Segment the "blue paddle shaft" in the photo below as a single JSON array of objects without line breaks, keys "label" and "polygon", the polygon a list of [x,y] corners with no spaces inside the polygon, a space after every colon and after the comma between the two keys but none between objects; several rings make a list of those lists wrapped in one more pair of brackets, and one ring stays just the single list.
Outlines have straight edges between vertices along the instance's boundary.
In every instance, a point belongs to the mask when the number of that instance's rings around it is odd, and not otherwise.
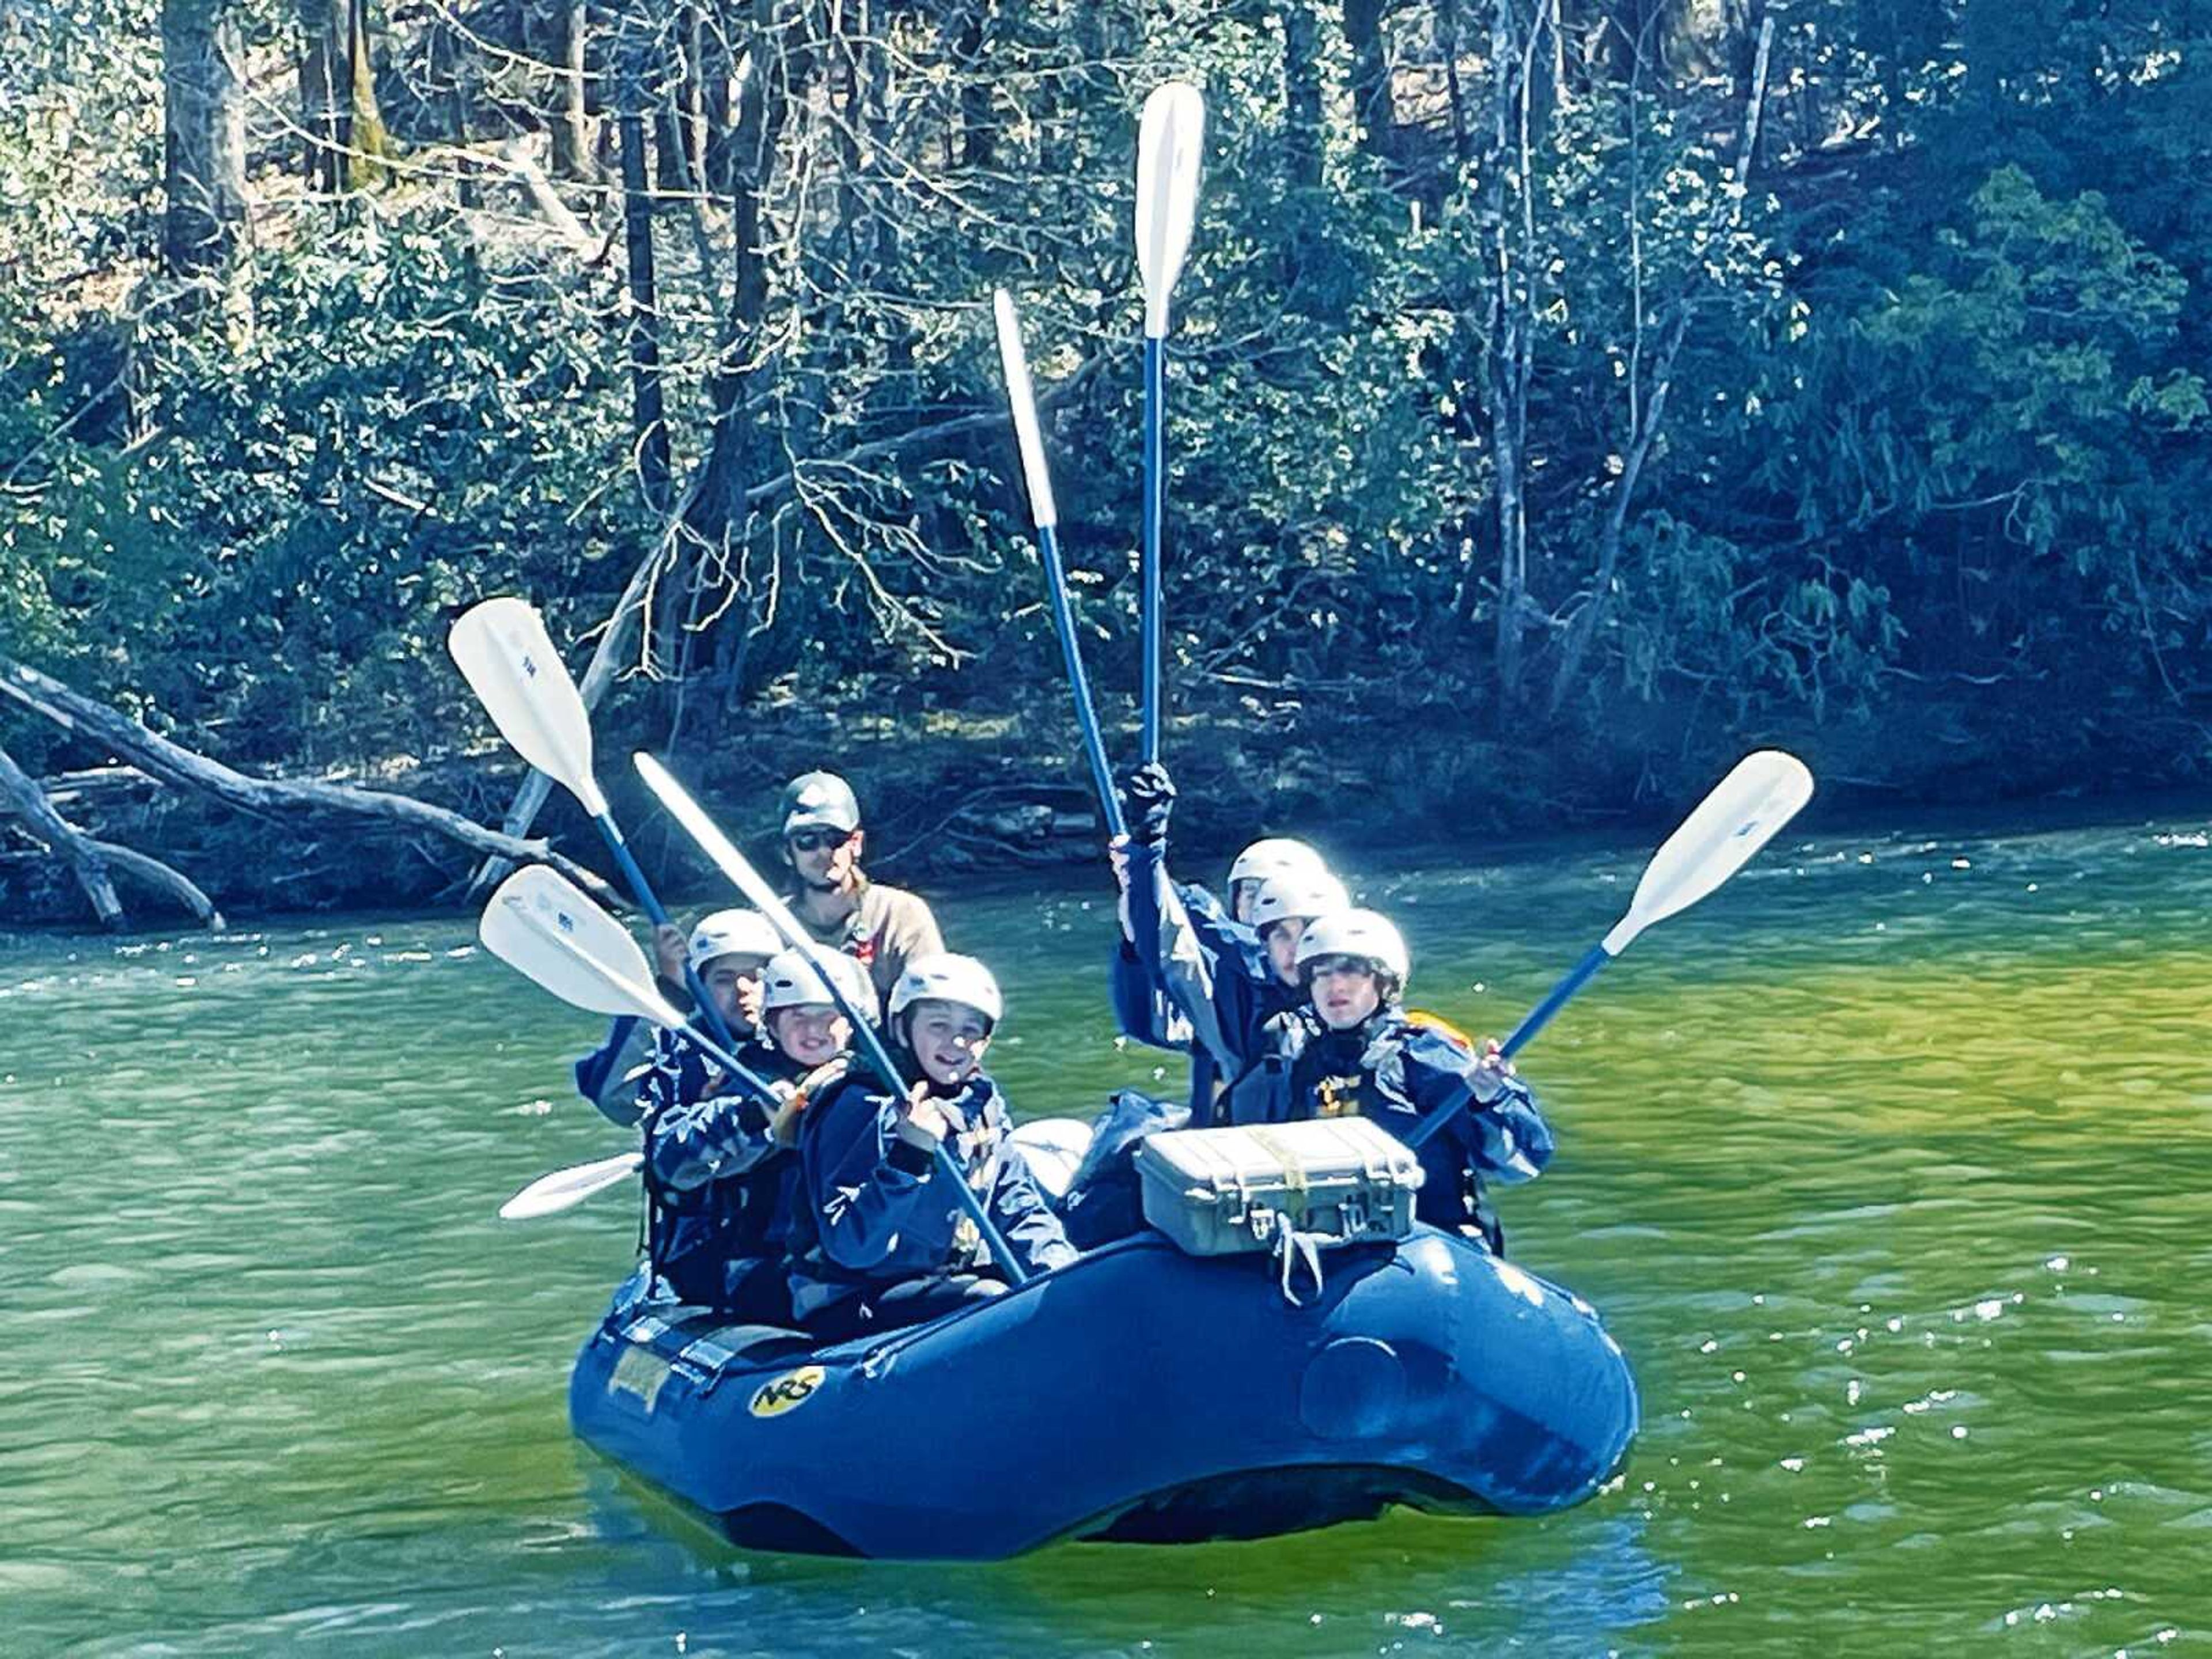
[{"label": "blue paddle shaft", "polygon": [[1161,553],[1164,489],[1164,339],[1146,336],[1144,345],[1144,493],[1140,557],[1142,665],[1141,760],[1148,765],[1158,761],[1164,696],[1162,663],[1162,573]]},{"label": "blue paddle shaft", "polygon": [[[633,893],[656,927],[670,925],[670,920],[610,814],[601,814],[593,819]],[[710,999],[694,967],[686,960],[684,978],[698,1012],[724,1050],[736,1047],[733,1037],[717,1006]],[[717,1055],[718,1061],[726,1057]]]},{"label": "blue paddle shaft", "polygon": [[1502,1046],[1501,1057],[1510,1062],[1612,958],[1601,945],[1594,946],[1522,1021]]},{"label": "blue paddle shaft", "polygon": [[[1509,1061],[1544,1028],[1611,958],[1601,945],[1593,947],[1522,1022],[1501,1048],[1501,1059]],[[1468,1103],[1465,1097],[1453,1106],[1423,1121],[1401,1139],[1409,1148],[1417,1150],[1454,1120]]]},{"label": "blue paddle shaft", "polygon": [[1109,837],[1118,839],[1126,834],[1126,826],[1114,787],[1075,632],[1071,605],[1054,528],[1041,525],[1037,532],[1042,562],[1046,573],[1053,621],[1066,661],[1081,735]]}]

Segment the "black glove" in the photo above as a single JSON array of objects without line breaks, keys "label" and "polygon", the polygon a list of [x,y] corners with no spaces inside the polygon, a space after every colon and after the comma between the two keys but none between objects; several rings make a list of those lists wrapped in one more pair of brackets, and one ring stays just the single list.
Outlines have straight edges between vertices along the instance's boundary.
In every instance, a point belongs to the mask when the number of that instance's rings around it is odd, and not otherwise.
[{"label": "black glove", "polygon": [[1157,762],[1132,768],[1124,775],[1122,790],[1132,838],[1156,848],[1164,844],[1177,791],[1165,767]]}]

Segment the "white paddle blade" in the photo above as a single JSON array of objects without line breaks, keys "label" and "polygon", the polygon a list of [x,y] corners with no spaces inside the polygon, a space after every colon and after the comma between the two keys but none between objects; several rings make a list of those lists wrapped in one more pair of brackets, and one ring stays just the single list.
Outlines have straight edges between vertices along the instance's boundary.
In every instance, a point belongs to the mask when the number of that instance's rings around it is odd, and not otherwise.
[{"label": "white paddle blade", "polygon": [[509,597],[483,601],[463,615],[449,630],[448,650],[506,741],[532,765],[571,791],[594,819],[605,814],[607,805],[593,779],[592,732],[583,701],[535,608],[522,599]]},{"label": "white paddle blade", "polygon": [[1194,86],[1173,81],[1156,88],[1145,102],[1139,127],[1135,210],[1136,252],[1146,295],[1146,334],[1152,338],[1164,338],[1168,330],[1170,298],[1182,266],[1191,238],[1200,167],[1206,115],[1202,96]]},{"label": "white paddle blade", "polygon": [[479,936],[487,950],[562,1000],[590,1011],[610,1015],[634,1015],[669,1028],[682,1028],[684,1018],[653,988],[651,971],[639,946],[624,928],[564,878],[544,866],[529,866],[514,873],[495,892],[480,921]]},{"label": "white paddle blade", "polygon": [[501,1206],[497,1214],[503,1220],[525,1220],[560,1212],[626,1179],[642,1166],[642,1154],[632,1151],[616,1157],[553,1172],[529,1184]]},{"label": "white paddle blade", "polygon": [[1617,955],[1645,928],[1693,904],[1724,883],[1786,825],[1813,796],[1814,779],[1802,762],[1784,751],[1756,750],[1738,763],[1654,855],[1636,890],[1628,914],[1601,942],[1607,955]]},{"label": "white paddle blade", "polygon": [[676,779],[651,754],[638,750],[633,757],[635,768],[653,793],[727,878],[736,884],[752,905],[770,921],[787,945],[805,946],[812,941],[777,893]]},{"label": "white paddle blade", "polygon": [[1056,526],[1056,507],[1046,465],[1030,374],[1020,337],[1018,318],[1010,295],[1003,289],[994,291],[994,313],[1003,374],[1006,384],[1034,523],[1040,531]]}]

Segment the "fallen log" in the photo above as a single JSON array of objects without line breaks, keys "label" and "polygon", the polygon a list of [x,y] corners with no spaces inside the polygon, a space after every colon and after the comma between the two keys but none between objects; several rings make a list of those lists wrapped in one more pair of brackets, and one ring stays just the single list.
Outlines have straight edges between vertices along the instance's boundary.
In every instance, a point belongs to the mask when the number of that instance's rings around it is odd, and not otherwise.
[{"label": "fallen log", "polygon": [[552,850],[544,840],[525,840],[485,828],[459,812],[404,795],[341,784],[271,781],[246,775],[160,736],[139,723],[44,673],[0,653],[0,695],[74,734],[124,757],[149,775],[175,788],[204,792],[243,811],[274,817],[289,812],[317,811],[378,819],[404,826],[428,830],[478,854],[520,861],[538,860],[550,864],[603,899],[612,899],[611,890],[596,873]]},{"label": "fallen log", "polygon": [[46,848],[50,856],[68,866],[92,905],[102,926],[118,932],[127,927],[127,917],[107,870],[107,862],[99,847],[58,815],[38,784],[3,747],[0,747],[0,803],[8,806]]}]

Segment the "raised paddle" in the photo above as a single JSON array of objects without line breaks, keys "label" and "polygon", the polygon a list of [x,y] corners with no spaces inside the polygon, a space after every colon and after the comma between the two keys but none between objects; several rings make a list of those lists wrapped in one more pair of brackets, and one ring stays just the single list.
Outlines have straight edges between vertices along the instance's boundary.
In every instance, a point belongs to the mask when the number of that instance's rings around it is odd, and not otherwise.
[{"label": "raised paddle", "polygon": [[[653,793],[705,853],[775,927],[787,945],[799,948],[829,997],[851,1025],[855,1042],[895,1099],[903,1099],[908,1090],[876,1032],[873,1021],[852,1006],[827,969],[812,956],[812,940],[779,896],[684,788],[652,755],[639,751],[633,757],[636,769]],[[977,1227],[992,1255],[1012,1285],[1019,1285],[1029,1277],[940,1139],[935,1152],[938,1171]]]},{"label": "raised paddle", "polygon": [[1109,838],[1119,839],[1127,833],[1118,794],[1114,787],[1075,632],[1071,605],[1056,537],[1056,507],[1043,452],[1031,385],[1013,301],[1005,289],[994,292],[994,310],[998,342],[1041,558],[1046,574],[1053,623],[1061,647],[1074,699],[1079,730]]},{"label": "raised paddle", "polygon": [[[1606,963],[1621,953],[1644,930],[1700,901],[1722,885],[1788,823],[1811,798],[1814,781],[1803,763],[1784,751],[1757,750],[1739,763],[1662,846],[1646,867],[1626,914],[1521,1023],[1502,1047],[1500,1059],[1510,1061]],[[1443,1127],[1466,1103],[1432,1115],[1402,1139],[1416,1149]]]},{"label": "raised paddle", "polygon": [[[636,898],[655,926],[669,926],[668,918],[614,821],[593,775],[592,732],[587,710],[536,609],[520,598],[506,597],[483,601],[458,618],[448,634],[448,650],[506,741],[532,765],[569,790],[597,827]],[[684,975],[696,1007],[720,1044],[735,1047],[730,1029],[688,961]]]},{"label": "raised paddle", "polygon": [[1164,351],[1171,295],[1188,251],[1194,213],[1205,123],[1205,106],[1198,90],[1186,82],[1168,82],[1153,89],[1144,105],[1139,135],[1134,227],[1138,261],[1145,290],[1143,498],[1140,556],[1142,668],[1140,757],[1147,765],[1158,760],[1163,704],[1161,555],[1165,473],[1164,451]]},{"label": "raised paddle", "polygon": [[763,1104],[777,1103],[776,1093],[718,1042],[700,1031],[655,988],[647,960],[629,932],[563,877],[544,866],[528,866],[513,873],[496,890],[480,919],[479,937],[487,950],[549,992],[574,1006],[610,1016],[632,1016],[681,1033]]},{"label": "raised paddle", "polygon": [[514,1194],[498,1211],[499,1218],[508,1220],[531,1219],[566,1211],[605,1189],[623,1182],[643,1165],[642,1153],[634,1151],[607,1158],[568,1168],[540,1177]]}]

